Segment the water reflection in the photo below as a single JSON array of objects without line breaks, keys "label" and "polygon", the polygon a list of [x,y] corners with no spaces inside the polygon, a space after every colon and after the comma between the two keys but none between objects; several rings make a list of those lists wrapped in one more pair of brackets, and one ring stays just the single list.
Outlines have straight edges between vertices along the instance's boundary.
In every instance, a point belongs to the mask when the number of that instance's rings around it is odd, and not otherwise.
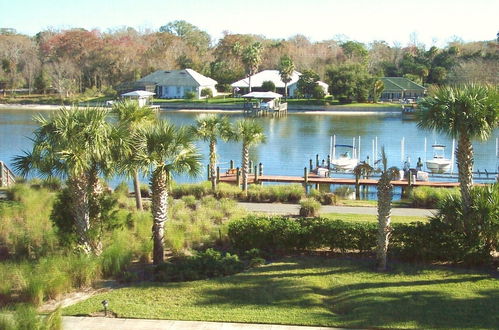
[{"label": "water reflection", "polygon": [[[263,162],[265,174],[302,175],[304,166],[308,166],[309,159],[315,159],[315,155],[319,154],[321,159],[326,159],[330,146],[330,135],[336,135],[337,143],[352,143],[352,139],[361,136],[360,158],[365,160],[368,155],[372,160],[373,153],[372,146],[374,138],[378,138],[378,152],[385,146],[390,166],[401,166],[401,138],[405,140],[405,156],[410,158],[414,166],[419,156],[423,159],[432,157],[431,144],[435,142],[447,145],[446,155],[450,157],[452,141],[449,137],[430,132],[424,132],[418,129],[416,123],[411,121],[402,121],[399,116],[365,115],[359,116],[290,114],[283,118],[263,118],[257,119],[264,127],[267,143],[252,147],[250,151],[250,158],[256,164]],[[10,164],[13,156],[31,148],[31,141],[26,137],[31,137],[36,125],[32,118],[36,112],[23,110],[0,110],[0,159]],[[474,141],[475,161],[475,170],[497,171],[496,139],[499,135],[499,130],[496,130],[489,141],[481,143]],[[218,149],[221,167],[228,167],[229,160],[233,159],[238,167],[241,163],[241,144],[233,142],[228,143],[220,142]],[[199,113],[161,111],[160,118],[169,120],[176,125],[192,125]],[[208,164],[208,145],[204,142],[196,142],[204,157],[204,165]],[[181,181],[198,181],[204,179],[207,174],[203,172],[198,178],[192,179],[185,177],[176,178]],[[243,118],[242,114],[232,114],[228,115],[231,122]],[[424,154],[424,142],[426,136],[428,153]],[[44,111],[41,115],[50,116],[56,112]]]}]

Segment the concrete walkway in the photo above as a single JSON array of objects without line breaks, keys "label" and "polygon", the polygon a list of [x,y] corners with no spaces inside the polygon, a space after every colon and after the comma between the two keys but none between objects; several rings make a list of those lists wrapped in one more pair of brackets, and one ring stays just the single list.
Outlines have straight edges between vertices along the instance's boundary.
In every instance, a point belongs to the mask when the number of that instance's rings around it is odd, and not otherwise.
[{"label": "concrete walkway", "polygon": [[[266,203],[253,203],[239,202],[238,204],[251,212],[260,212],[274,214],[298,215],[300,206],[296,204]],[[340,206],[322,206],[319,212],[320,214],[331,213],[365,214],[368,215],[377,215],[377,207],[362,207]],[[417,216],[424,217],[433,216],[437,211],[433,209],[403,208],[392,208],[392,215],[401,216]]]},{"label": "concrete walkway", "polygon": [[232,323],[212,322],[190,321],[162,320],[140,319],[108,318],[102,317],[81,317],[63,316],[63,330],[107,330],[111,329],[120,330],[234,330],[238,329],[257,330],[330,330],[335,328],[318,327],[278,325],[265,324]]}]

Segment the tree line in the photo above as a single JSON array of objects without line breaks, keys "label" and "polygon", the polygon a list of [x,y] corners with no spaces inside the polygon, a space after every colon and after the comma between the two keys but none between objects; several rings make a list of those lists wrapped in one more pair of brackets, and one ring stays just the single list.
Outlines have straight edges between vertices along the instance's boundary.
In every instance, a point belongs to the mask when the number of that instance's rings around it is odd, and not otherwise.
[{"label": "tree line", "polygon": [[[133,81],[155,70],[191,68],[218,81],[219,91],[228,91],[231,83],[259,70],[278,69],[284,56],[291,60],[295,69],[301,72],[309,72],[312,77],[316,76],[333,86],[346,85],[343,89],[329,91],[337,98],[363,100],[368,96],[376,77],[389,76],[403,76],[423,85],[434,84],[460,83],[474,81],[498,83],[499,49],[497,40],[468,42],[457,40],[450,42],[443,49],[433,46],[428,48],[414,40],[406,46],[376,40],[366,44],[351,40],[335,39],[313,42],[304,36],[297,35],[287,39],[269,39],[260,35],[225,33],[216,43],[208,33],[185,21],[174,21],[163,26],[157,31],[140,32],[129,26],[104,32],[79,28],[64,30],[44,30],[31,37],[6,28],[0,29],[0,89],[26,88],[31,92],[43,93],[54,91],[65,97],[91,90],[112,94],[115,87],[122,83]],[[254,61],[257,52],[259,61]]]}]

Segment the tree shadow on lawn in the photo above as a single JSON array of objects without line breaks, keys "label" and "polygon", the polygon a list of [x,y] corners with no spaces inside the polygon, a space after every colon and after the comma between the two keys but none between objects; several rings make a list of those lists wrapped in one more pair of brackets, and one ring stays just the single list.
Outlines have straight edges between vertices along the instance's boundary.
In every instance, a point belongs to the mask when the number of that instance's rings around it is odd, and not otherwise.
[{"label": "tree shadow on lawn", "polygon": [[[492,278],[490,276],[445,268],[448,278],[410,280],[412,275],[420,271],[410,271],[416,267],[401,265],[391,273],[380,274],[373,272],[373,261],[334,260],[323,258],[290,258],[284,262],[255,269],[231,277],[211,279],[223,285],[203,290],[200,301],[195,304],[200,306],[221,305],[244,307],[266,307],[281,308],[284,314],[286,309],[303,310],[303,314],[310,313],[315,316],[319,325],[330,325],[335,324],[351,327],[410,327],[493,328],[499,324],[499,319],[494,313],[499,297],[499,290],[484,290],[473,292],[473,298],[452,298],[452,292],[459,291],[460,286]],[[361,280],[364,275],[367,282],[355,282],[351,284],[337,285],[342,283],[349,273]],[[407,280],[399,281],[386,279],[391,275],[404,275]],[[444,287],[451,284],[450,288]]]}]

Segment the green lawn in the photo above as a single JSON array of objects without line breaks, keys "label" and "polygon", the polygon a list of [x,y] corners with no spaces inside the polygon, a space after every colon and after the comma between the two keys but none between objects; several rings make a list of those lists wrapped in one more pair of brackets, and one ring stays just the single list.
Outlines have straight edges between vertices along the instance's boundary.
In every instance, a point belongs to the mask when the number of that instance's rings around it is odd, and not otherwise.
[{"label": "green lawn", "polygon": [[[372,222],[377,222],[377,215],[354,214],[346,213],[326,213],[324,214],[320,214],[321,217],[337,220],[340,220],[348,222],[365,222],[363,221]],[[420,221],[425,223],[428,219],[426,217],[414,216],[395,216],[391,215],[391,221],[395,223],[408,223]]]},{"label": "green lawn", "polygon": [[232,276],[201,281],[165,284],[151,283],[119,289],[93,297],[63,310],[64,315],[84,315],[101,311],[101,300],[108,299],[111,310],[122,318],[143,318],[268,323],[346,327],[429,328],[439,327],[448,328],[495,328],[499,322],[497,307],[499,299],[499,280],[489,275],[461,270],[432,267],[417,267],[404,264],[394,265],[390,273],[380,274],[372,271],[375,265],[370,261],[314,257],[286,258],[288,259]]}]

